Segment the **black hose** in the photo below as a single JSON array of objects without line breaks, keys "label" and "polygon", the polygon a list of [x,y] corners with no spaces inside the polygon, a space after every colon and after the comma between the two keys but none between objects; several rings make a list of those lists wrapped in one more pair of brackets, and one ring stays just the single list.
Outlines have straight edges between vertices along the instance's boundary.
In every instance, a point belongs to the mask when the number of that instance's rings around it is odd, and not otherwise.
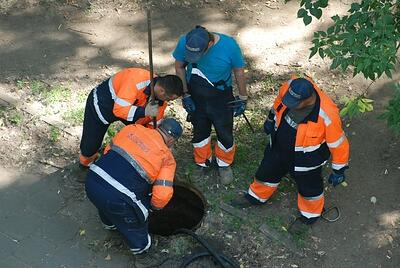
[{"label": "black hose", "polygon": [[184,268],[186,267],[192,262],[196,259],[201,257],[208,256],[213,256],[217,261],[223,268],[228,268],[232,267],[236,268],[240,266],[237,265],[227,257],[222,254],[216,252],[209,244],[209,243],[200,237],[195,233],[194,232],[184,228],[182,228],[175,231],[174,234],[178,234],[180,233],[189,235],[196,239],[207,251],[205,252],[201,252],[193,255],[189,257],[181,264],[180,268]]},{"label": "black hose", "polygon": [[[205,252],[201,252],[197,253],[187,256],[183,262],[180,266],[180,268],[185,268],[191,263],[197,259],[201,257],[212,256],[209,251],[203,251]],[[218,254],[220,258],[224,260],[227,263],[231,265],[227,267],[238,267],[235,263],[224,255],[220,254]]]}]

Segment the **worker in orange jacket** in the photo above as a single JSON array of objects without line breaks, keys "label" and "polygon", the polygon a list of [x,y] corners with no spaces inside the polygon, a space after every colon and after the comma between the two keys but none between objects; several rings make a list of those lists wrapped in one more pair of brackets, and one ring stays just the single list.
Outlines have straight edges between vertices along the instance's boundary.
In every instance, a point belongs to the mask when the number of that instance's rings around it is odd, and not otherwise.
[{"label": "worker in orange jacket", "polygon": [[124,236],[130,249],[133,254],[140,254],[150,248],[151,239],[148,233],[148,216],[150,210],[158,210],[164,208],[170,200],[173,194],[173,183],[176,166],[175,160],[170,149],[182,133],[182,127],[175,119],[167,118],[162,121],[157,129],[152,129],[136,124],[125,126],[112,140],[105,150],[105,154],[90,166],[85,185],[87,195],[90,201],[97,207],[100,219],[105,229],[110,230],[117,230]]},{"label": "worker in orange jacket", "polygon": [[91,91],[87,100],[85,111],[82,137],[80,145],[81,152],[80,157],[80,166],[83,170],[89,166],[98,156],[98,151],[101,146],[104,136],[110,124],[116,121],[120,121],[126,124],[139,124],[147,126],[152,124],[152,117],[156,117],[158,121],[162,119],[167,105],[167,101],[173,100],[183,95],[183,87],[181,79],[175,75],[158,76],[154,78],[154,83],[155,104],[151,105],[150,98],[151,93],[150,86],[150,72],[146,70],[138,68],[127,68],[117,73],[110,78],[104,81]]},{"label": "worker in orange jacket", "polygon": [[279,93],[264,125],[265,132],[271,135],[271,142],[267,146],[264,153],[264,157],[259,166],[253,181],[244,197],[236,199],[231,203],[235,206],[242,207],[265,204],[276,190],[283,176],[289,172],[297,184],[298,194],[298,208],[300,212],[300,222],[307,224],[312,224],[320,217],[324,207],[324,187],[321,173],[322,167],[331,155],[332,171],[328,181],[335,186],[345,180],[344,171],[348,168],[349,154],[349,144],[341,125],[338,109],[332,100],[309,78],[299,78],[295,76],[281,86]]}]

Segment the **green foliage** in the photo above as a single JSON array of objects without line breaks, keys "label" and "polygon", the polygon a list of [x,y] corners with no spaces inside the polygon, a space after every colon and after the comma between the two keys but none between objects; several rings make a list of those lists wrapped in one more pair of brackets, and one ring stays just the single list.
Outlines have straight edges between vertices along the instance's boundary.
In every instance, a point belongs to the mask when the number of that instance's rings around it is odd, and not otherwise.
[{"label": "green foliage", "polygon": [[63,86],[57,85],[58,86],[51,87],[50,90],[45,93],[44,96],[47,103],[54,103],[66,101],[69,101],[71,97],[71,91],[67,88]]},{"label": "green foliage", "polygon": [[13,110],[11,110],[8,116],[8,121],[12,124],[18,126],[20,126],[22,124],[23,120],[23,116],[22,112],[19,111],[15,109]]},{"label": "green foliage", "polygon": [[40,95],[45,94],[46,90],[47,89],[45,84],[39,81],[32,81],[31,83],[27,82],[24,83],[29,86],[33,95],[38,96],[42,96]]},{"label": "green foliage", "polygon": [[373,109],[373,100],[363,97],[365,96],[360,96],[353,99],[346,98],[345,101],[344,107],[342,108],[340,112],[340,116],[343,117],[347,116],[351,119],[356,115],[363,113],[372,111]]},{"label": "green foliage", "polygon": [[312,21],[312,17],[314,17],[318,19],[321,18],[322,14],[322,8],[326,8],[328,4],[328,0],[302,0],[300,4],[300,8],[301,7],[298,11],[297,16],[298,18],[302,18],[305,25],[309,25]]},{"label": "green foliage", "polygon": [[[374,80],[385,74],[391,78],[397,59],[396,54],[399,48],[400,38],[400,16],[399,1],[391,0],[384,1],[380,0],[363,0],[359,3],[352,3],[347,15],[341,17],[337,15],[332,17],[334,24],[325,31],[318,31],[314,33],[313,46],[311,49],[310,58],[318,53],[321,58],[327,57],[332,59],[331,69],[341,68],[344,72],[350,65],[353,69],[353,76],[361,72],[365,78]],[[321,17],[319,9],[325,7],[328,1],[324,1],[321,7],[321,1],[303,0],[301,6],[297,16],[302,19],[307,26],[311,21],[309,14],[317,18]]]},{"label": "green foliage", "polygon": [[398,82],[395,87],[395,95],[393,99],[389,101],[389,103],[385,110],[385,111],[381,117],[381,118],[386,120],[390,128],[398,135],[400,135],[400,85]]},{"label": "green foliage", "polygon": [[61,133],[59,129],[56,127],[52,126],[50,130],[50,140],[54,143],[58,141],[60,137]]},{"label": "green foliage", "polygon": [[74,108],[67,111],[63,114],[63,119],[72,124],[73,125],[77,125],[82,124],[84,116],[84,108]]}]

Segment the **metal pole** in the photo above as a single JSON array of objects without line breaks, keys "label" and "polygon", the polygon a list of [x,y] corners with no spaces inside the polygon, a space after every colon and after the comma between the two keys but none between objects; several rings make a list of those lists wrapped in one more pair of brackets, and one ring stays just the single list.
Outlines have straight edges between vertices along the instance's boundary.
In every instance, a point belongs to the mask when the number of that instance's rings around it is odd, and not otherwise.
[{"label": "metal pole", "polygon": [[246,116],[244,112],[242,113],[244,114],[242,114],[245,120],[252,132],[252,133],[256,133],[255,132],[251,124],[250,123],[250,122]]},{"label": "metal pole", "polygon": [[[151,4],[152,3],[148,2],[147,12],[147,16],[148,36],[148,42],[149,60],[150,74],[150,78],[151,84],[150,82],[151,94],[151,104],[154,105],[155,103],[154,84],[154,73],[153,64],[152,45],[152,41],[151,22]],[[156,117],[153,117],[153,124],[154,128],[157,128],[157,121]]]}]

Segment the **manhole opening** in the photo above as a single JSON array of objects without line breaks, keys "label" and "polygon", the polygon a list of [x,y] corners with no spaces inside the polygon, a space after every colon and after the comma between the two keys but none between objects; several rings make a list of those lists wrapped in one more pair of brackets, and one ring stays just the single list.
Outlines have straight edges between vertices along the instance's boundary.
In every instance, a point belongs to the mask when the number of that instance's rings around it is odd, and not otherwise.
[{"label": "manhole opening", "polygon": [[196,189],[192,186],[180,182],[174,183],[174,194],[167,206],[164,209],[151,213],[149,217],[149,233],[165,236],[172,235],[177,229],[184,228],[193,230],[199,227],[204,216],[206,204],[204,196]]}]

